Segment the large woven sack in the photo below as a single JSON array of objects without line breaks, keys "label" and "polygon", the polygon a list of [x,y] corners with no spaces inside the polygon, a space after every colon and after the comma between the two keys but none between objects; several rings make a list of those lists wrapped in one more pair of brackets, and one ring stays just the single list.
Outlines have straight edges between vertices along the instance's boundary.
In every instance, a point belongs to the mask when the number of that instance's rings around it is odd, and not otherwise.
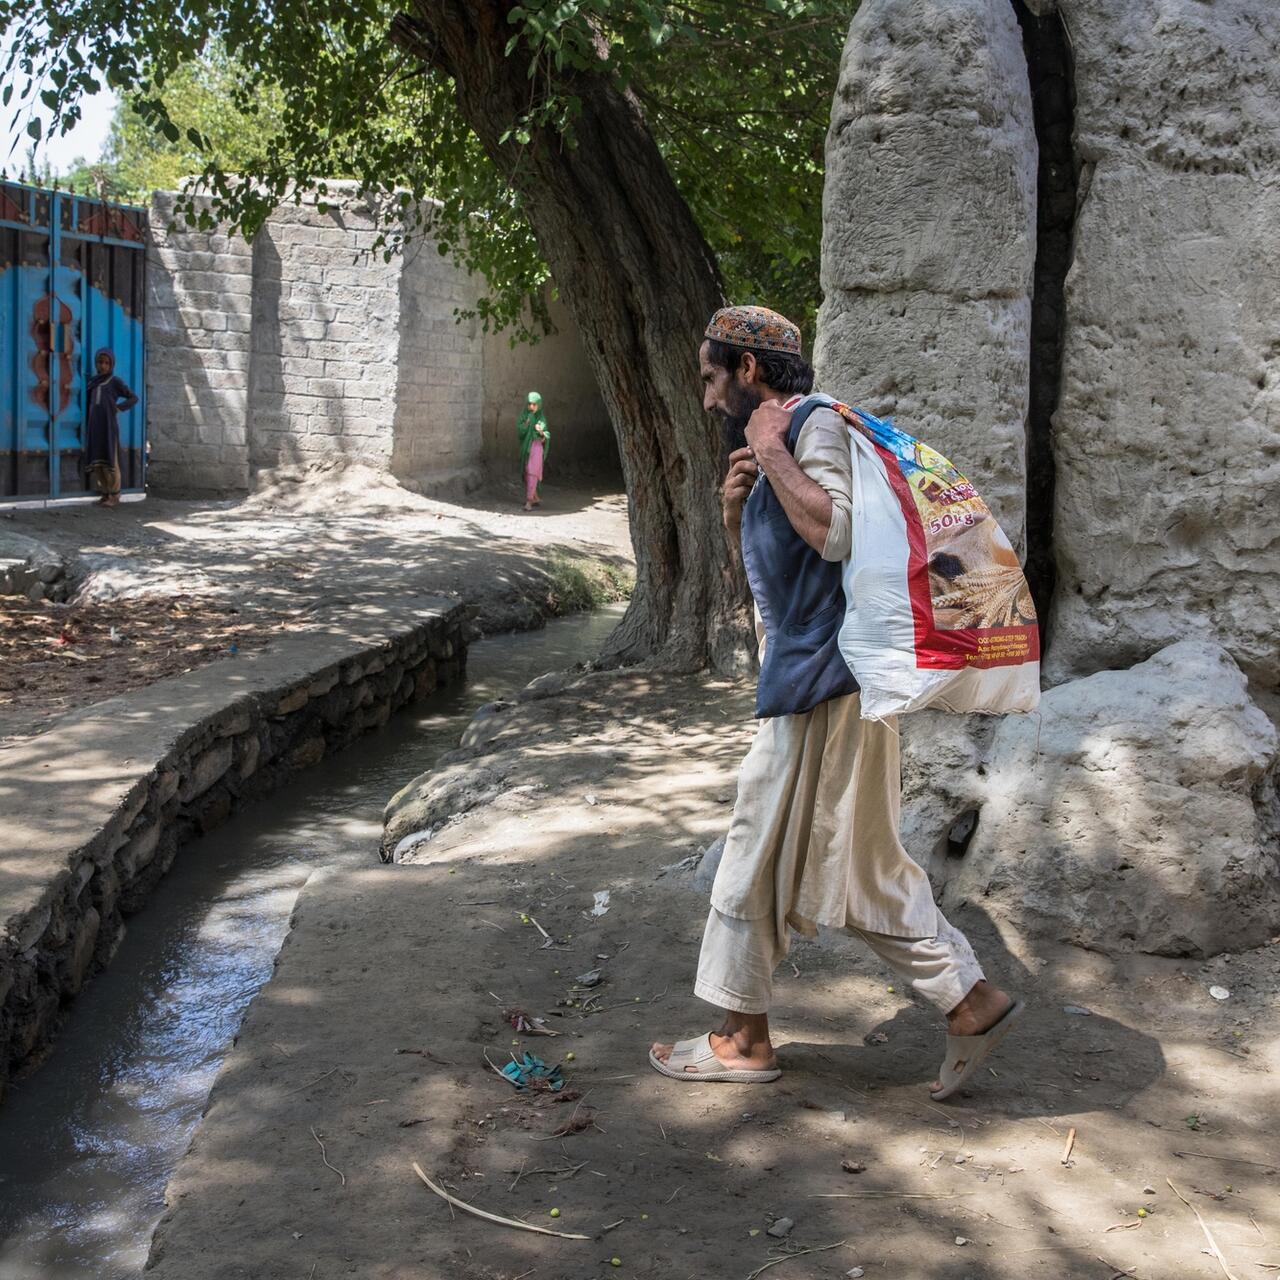
[{"label": "large woven sack", "polygon": [[1011,543],[972,484],[935,450],[873,415],[833,401],[831,405],[848,423],[853,475],[853,551],[843,574],[846,614],[839,638],[841,652],[861,687],[861,714],[875,720],[928,707],[959,712],[1033,712],[1039,703],[1039,632],[1029,587]]}]

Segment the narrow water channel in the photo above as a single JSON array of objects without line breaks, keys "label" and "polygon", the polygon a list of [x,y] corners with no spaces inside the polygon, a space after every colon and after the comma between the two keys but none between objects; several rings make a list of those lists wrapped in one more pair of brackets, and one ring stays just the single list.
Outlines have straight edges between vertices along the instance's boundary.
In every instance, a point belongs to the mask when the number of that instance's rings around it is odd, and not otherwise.
[{"label": "narrow water channel", "polygon": [[427,706],[410,710],[266,800],[241,812],[217,832],[185,847],[143,911],[132,919],[112,966],[88,984],[46,1062],[0,1106],[0,1280],[132,1280],[143,1273],[151,1232],[163,1211],[163,1190],[203,1110],[211,1085],[252,997],[270,976],[299,887],[318,867],[376,862],[383,806],[392,793],[453,747],[477,706],[595,653],[620,616],[619,606],[552,622],[541,632],[488,638],[470,647],[467,684],[443,690]]}]

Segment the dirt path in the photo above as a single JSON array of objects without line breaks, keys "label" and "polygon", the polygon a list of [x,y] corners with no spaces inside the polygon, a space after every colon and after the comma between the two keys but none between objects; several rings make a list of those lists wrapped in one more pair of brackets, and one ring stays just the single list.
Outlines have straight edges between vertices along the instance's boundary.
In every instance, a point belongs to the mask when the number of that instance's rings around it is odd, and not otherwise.
[{"label": "dirt path", "polygon": [[[725,1280],[773,1279],[1024,1280],[1025,1276],[1205,1280],[1224,1275],[1200,1224],[1166,1178],[1199,1210],[1238,1280],[1269,1275],[1280,1261],[1280,1167],[1275,1080],[1280,1063],[1280,945],[1216,962],[1114,960],[1065,948],[1026,948],[972,904],[957,914],[992,975],[1030,1000],[1030,1015],[967,1094],[942,1107],[926,1095],[942,1046],[938,1020],[869,955],[847,940],[797,945],[779,977],[775,1010],[783,1077],[775,1086],[675,1085],[647,1067],[647,1042],[707,1030],[713,1014],[689,993],[706,904],[685,861],[724,831],[750,729],[748,692],[724,682],[593,676],[574,693],[528,702],[483,724],[487,745],[446,765],[440,790],[458,811],[408,865],[317,877],[304,892],[274,977],[253,1006],[189,1153],[174,1180],[153,1256],[157,1280],[239,1276],[585,1280],[608,1275]],[[527,1050],[564,1069],[565,1093],[520,1094],[492,1069]],[[527,1233],[452,1211],[413,1175],[413,1161],[460,1199],[492,1213],[589,1238],[571,1241]],[[518,1033],[506,1016],[516,1010],[547,1021],[555,1039]]]},{"label": "dirt path", "polygon": [[546,616],[608,597],[629,571],[631,555],[624,496],[607,492],[546,488],[543,508],[530,516],[519,509],[522,496],[514,486],[483,491],[464,505],[425,500],[364,467],[353,467],[322,484],[276,485],[239,502],[184,502],[150,499],[108,510],[90,504],[0,513],[5,529],[32,537],[91,570],[89,580],[72,604],[54,605],[0,596],[0,741],[40,731],[59,715],[172,674],[267,646],[273,635],[322,626],[335,612],[426,593],[464,599],[476,608],[479,633],[529,627]]}]

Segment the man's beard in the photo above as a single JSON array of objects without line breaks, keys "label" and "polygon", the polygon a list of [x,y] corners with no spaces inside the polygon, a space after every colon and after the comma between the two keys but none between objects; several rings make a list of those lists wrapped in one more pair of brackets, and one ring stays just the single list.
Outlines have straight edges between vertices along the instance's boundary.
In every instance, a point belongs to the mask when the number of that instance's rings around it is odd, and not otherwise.
[{"label": "man's beard", "polygon": [[762,394],[734,384],[730,387],[728,395],[728,408],[717,411],[721,424],[722,436],[727,452],[732,452],[747,446],[745,431],[751,415],[763,401]]}]

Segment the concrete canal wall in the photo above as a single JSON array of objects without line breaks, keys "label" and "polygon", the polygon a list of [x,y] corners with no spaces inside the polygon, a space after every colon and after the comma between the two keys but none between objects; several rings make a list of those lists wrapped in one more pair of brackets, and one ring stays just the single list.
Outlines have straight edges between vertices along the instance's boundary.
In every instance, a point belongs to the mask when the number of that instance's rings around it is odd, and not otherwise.
[{"label": "concrete canal wall", "polygon": [[398,709],[465,675],[464,606],[436,599],[425,599],[347,619],[329,630],[282,637],[266,653],[245,659],[230,658],[101,703],[62,721],[51,731],[0,751],[0,806],[7,818],[0,836],[0,1099],[13,1075],[37,1062],[57,1031],[63,1009],[92,974],[110,961],[129,915],[140,909],[185,842],[220,825],[239,805],[268,793],[298,772],[383,724]]}]

